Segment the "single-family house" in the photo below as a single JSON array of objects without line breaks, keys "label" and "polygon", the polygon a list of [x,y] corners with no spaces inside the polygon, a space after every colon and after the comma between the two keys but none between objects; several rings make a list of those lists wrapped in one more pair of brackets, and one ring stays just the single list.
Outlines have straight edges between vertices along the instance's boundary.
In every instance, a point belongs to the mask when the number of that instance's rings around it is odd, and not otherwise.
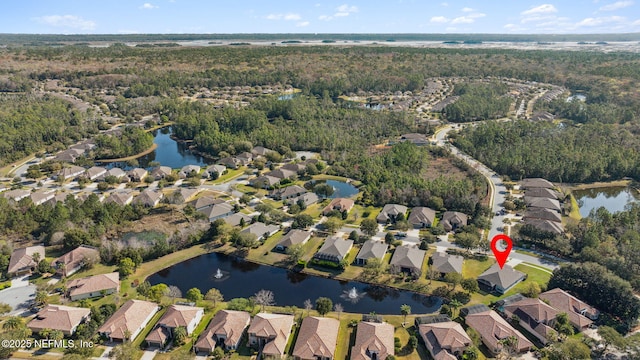
[{"label": "single-family house", "polygon": [[100,255],[98,249],[94,247],[86,245],[81,245],[52,261],[51,266],[55,269],[57,274],[67,277],[73,274],[89,263],[95,263],[99,261],[99,257]]},{"label": "single-family house", "polygon": [[482,341],[492,354],[496,355],[501,352],[503,345],[501,340],[511,337],[515,337],[516,341],[514,346],[517,352],[522,353],[530,350],[534,345],[528,339],[517,330],[512,327],[507,321],[494,311],[491,310],[483,312],[468,314],[465,318],[465,323],[479,334]]},{"label": "single-family house", "polygon": [[540,208],[552,210],[559,212],[561,212],[562,209],[559,201],[554,199],[539,197],[532,197],[525,195],[524,200],[526,204],[527,208]]},{"label": "single-family house", "polygon": [[252,149],[251,153],[256,156],[265,156],[269,153],[274,151],[273,150],[260,146],[256,146]]},{"label": "single-family house", "polygon": [[168,194],[168,199],[171,204],[183,204],[188,201],[189,201],[197,194],[203,189],[199,188],[191,188],[181,187],[176,190],[169,195]]},{"label": "single-family house", "polygon": [[83,174],[85,172],[85,168],[78,166],[73,165],[75,166],[66,167],[57,172],[56,177],[57,179],[72,180]]},{"label": "single-family house", "polygon": [[265,175],[264,175],[254,178],[249,181],[249,184],[254,187],[257,188],[267,189],[272,187],[279,183],[281,179],[273,176]]},{"label": "single-family house", "polygon": [[298,163],[289,163],[284,165],[280,167],[280,169],[292,171],[298,173],[296,174],[303,173],[306,169],[307,164],[300,162]]},{"label": "single-family house", "polygon": [[395,223],[401,216],[403,219],[408,209],[406,206],[395,204],[386,204],[380,213],[376,218],[377,222],[385,224],[388,223]]},{"label": "single-family house", "polygon": [[539,299],[526,298],[522,300],[509,305],[504,306],[504,313],[507,318],[515,318],[519,319],[519,325],[538,339],[541,343],[546,344],[551,333],[556,332],[553,328],[557,315],[561,312]]},{"label": "single-family house", "polygon": [[115,167],[108,170],[105,176],[112,176],[120,180],[121,180],[127,176],[127,173],[123,170],[119,168]]},{"label": "single-family house", "polygon": [[92,167],[86,170],[85,175],[89,180],[94,181],[103,178],[107,173],[107,169],[103,167],[95,166]]},{"label": "single-family house", "polygon": [[225,173],[226,169],[227,168],[223,165],[219,164],[215,164],[210,166],[204,171],[203,176],[207,178],[217,178],[221,176]]},{"label": "single-family house", "polygon": [[210,195],[205,195],[189,202],[190,205],[197,210],[199,210],[216,205],[220,204],[225,203],[225,201],[221,199],[216,198]]},{"label": "single-family house", "polygon": [[180,171],[178,173],[179,177],[183,179],[188,177],[199,173],[201,169],[201,167],[197,165],[195,165],[189,164],[191,165],[186,165],[182,167]]},{"label": "single-family house", "polygon": [[545,179],[539,178],[526,178],[521,181],[521,189],[542,188],[553,189],[554,185],[552,183]]},{"label": "single-family house", "polygon": [[266,173],[263,175],[274,177],[279,179],[280,180],[291,178],[297,175],[297,172],[290,170],[280,168]]},{"label": "single-family house", "polygon": [[528,298],[520,293],[517,293],[503,298],[497,301],[496,301],[494,309],[498,312],[502,314],[504,314],[504,307],[520,301],[525,299]]},{"label": "single-family house", "polygon": [[421,269],[426,255],[426,251],[419,249],[417,246],[404,245],[396,247],[396,248],[390,262],[390,272],[397,273],[403,272],[418,277],[421,275]]},{"label": "single-family house", "polygon": [[194,346],[196,352],[212,353],[216,346],[221,346],[225,350],[235,350],[239,347],[242,337],[250,323],[251,318],[249,313],[244,311],[220,310],[215,315],[205,330],[201,334]]},{"label": "single-family house", "polygon": [[197,211],[203,214],[208,218],[210,222],[214,222],[215,220],[224,218],[231,215],[235,212],[233,206],[225,202],[221,203],[199,209]]},{"label": "single-family house", "polygon": [[275,247],[275,249],[281,251],[285,251],[291,246],[297,245],[304,244],[311,238],[311,232],[298,229],[292,229],[285,235],[280,240]]},{"label": "single-family house", "polygon": [[564,225],[560,222],[552,221],[544,219],[532,218],[528,218],[523,221],[525,227],[526,226],[532,227],[541,232],[549,233],[555,235],[561,235],[564,231]]},{"label": "single-family house", "polygon": [[475,304],[461,309],[460,312],[461,317],[465,318],[467,315],[479,313],[486,312],[490,311],[490,309],[487,305],[483,304]]},{"label": "single-family house", "polygon": [[49,304],[39,311],[36,315],[26,326],[34,333],[38,333],[45,329],[61,331],[65,336],[72,336],[79,325],[89,319],[91,310],[88,308],[83,308]]},{"label": "single-family house", "polygon": [[333,360],[336,348],[340,321],[331,318],[307,316],[302,322],[292,354],[295,360]]},{"label": "single-family house", "polygon": [[297,197],[290,198],[284,201],[284,203],[289,205],[302,203],[307,207],[318,202],[321,199],[315,193],[311,192],[307,192]]},{"label": "single-family house", "polygon": [[463,213],[452,211],[447,211],[443,214],[442,223],[443,226],[446,231],[454,231],[468,224],[468,216]]},{"label": "single-family house", "polygon": [[112,341],[122,342],[127,341],[133,341],[137,336],[146,326],[153,317],[159,310],[159,306],[152,302],[137,300],[129,300],[108,319],[103,325],[99,327],[98,332],[101,336],[105,337]]},{"label": "single-family house", "polygon": [[323,215],[327,215],[329,213],[333,211],[338,211],[342,213],[347,212],[347,213],[353,208],[354,204],[354,200],[346,198],[334,198],[323,210]]},{"label": "single-family house", "polygon": [[401,135],[400,140],[402,142],[410,142],[414,144],[419,146],[423,146],[429,144],[429,142],[425,134],[413,133],[409,133]]},{"label": "single-family house", "polygon": [[264,240],[269,237],[273,235],[280,230],[280,227],[276,225],[268,225],[264,223],[260,222],[255,222],[240,232],[245,233],[250,233],[255,235],[258,240]]},{"label": "single-family house", "polygon": [[388,245],[382,241],[371,240],[371,239],[364,242],[362,246],[355,259],[355,263],[359,265],[365,265],[368,260],[374,258],[383,259],[388,249]]},{"label": "single-family house", "polygon": [[584,330],[590,326],[594,320],[598,318],[599,314],[598,310],[563,290],[558,288],[556,288],[539,294],[539,298],[545,301],[554,308],[559,310],[568,314],[568,317],[571,324],[580,331]]},{"label": "single-family house", "polygon": [[157,166],[152,169],[150,175],[151,176],[157,181],[162,179],[169,175],[171,175],[172,171],[171,167],[167,166]]},{"label": "single-family house", "polygon": [[536,197],[547,198],[556,200],[560,200],[561,198],[560,194],[557,192],[551,189],[547,188],[529,188],[525,191],[525,195],[531,197]]},{"label": "single-family house", "polygon": [[484,286],[487,290],[503,294],[506,292],[518,283],[526,278],[526,274],[516,270],[512,267],[506,264],[501,270],[499,265],[496,263],[478,277],[478,282],[481,287]]},{"label": "single-family house", "polygon": [[109,195],[105,201],[107,203],[113,203],[117,204],[121,206],[124,206],[131,203],[133,200],[133,193],[130,191],[117,191],[119,192],[114,192]]},{"label": "single-family house", "polygon": [[395,355],[394,344],[394,326],[385,322],[374,322],[360,321],[357,326],[355,343],[351,350],[351,360],[383,360],[390,356]]},{"label": "single-family house", "polygon": [[457,273],[462,274],[463,263],[464,259],[462,256],[458,255],[449,254],[445,252],[435,252],[431,258],[431,265],[433,269],[439,273],[441,277],[445,276],[447,273],[451,273],[453,272]]},{"label": "single-family house", "polygon": [[204,316],[204,309],[199,307],[172,304],[168,307],[166,311],[157,323],[155,328],[151,331],[145,339],[148,346],[163,348],[167,341],[169,339],[173,337],[173,331],[178,327],[182,327],[186,328],[187,335],[191,335]]},{"label": "single-family house", "polygon": [[436,211],[430,208],[426,207],[413,207],[407,220],[413,227],[417,229],[424,228],[432,226],[436,218]]},{"label": "single-family house", "polygon": [[275,190],[271,193],[271,197],[277,200],[285,200],[296,197],[300,196],[305,193],[307,193],[307,190],[297,185],[287,186],[287,187]]},{"label": "single-family house", "polygon": [[315,259],[331,261],[336,263],[340,263],[347,256],[353,245],[354,241],[348,239],[346,240],[340,237],[332,236],[327,238],[319,250],[313,256]]},{"label": "single-family house", "polygon": [[45,248],[41,245],[37,245],[24,248],[17,249],[12,252],[7,270],[7,274],[17,276],[28,274],[31,274],[39,263],[35,260],[45,260]]},{"label": "single-family house", "polygon": [[243,152],[239,154],[234,157],[239,160],[242,165],[246,165],[250,164],[253,160],[253,154],[252,154],[248,152]]},{"label": "single-family house", "polygon": [[85,151],[81,149],[68,149],[60,152],[54,157],[54,161],[59,162],[66,162],[71,163],[75,162],[78,158],[84,155]]},{"label": "single-family house", "polygon": [[417,331],[423,340],[426,347],[434,360],[457,360],[472,343],[472,341],[460,324],[449,320],[449,321],[436,322],[420,324]]},{"label": "single-family house", "polygon": [[127,173],[130,180],[134,182],[140,182],[148,175],[148,171],[146,169],[140,168],[134,168]]},{"label": "single-family house", "polygon": [[153,207],[157,206],[160,202],[164,195],[161,191],[157,190],[150,189],[146,189],[139,194],[133,201],[134,204],[138,204],[142,205],[146,207]]},{"label": "single-family house", "polygon": [[248,330],[248,342],[249,346],[259,349],[264,357],[271,358],[281,358],[284,354],[285,348],[290,336],[294,321],[294,316],[290,315],[265,313],[258,313],[252,320]]},{"label": "single-family house", "polygon": [[238,226],[243,227],[252,223],[252,218],[249,216],[240,212],[231,215],[223,218],[226,224],[227,224],[231,226]]},{"label": "single-family house", "polygon": [[556,211],[544,208],[530,208],[526,210],[523,219],[525,222],[530,219],[548,220],[554,222],[561,222],[561,217],[560,213],[556,212]]},{"label": "single-family house", "polygon": [[55,194],[53,198],[47,202],[53,206],[55,206],[58,202],[63,203],[65,203],[68,196],[70,196],[74,198],[76,198],[76,194],[64,192],[60,192]]},{"label": "single-family house", "polygon": [[226,168],[231,169],[237,169],[241,164],[239,160],[233,157],[226,157],[218,160],[217,164],[224,165]]},{"label": "single-family house", "polygon": [[119,272],[112,272],[114,273],[101,274],[72,280],[67,283],[67,296],[73,301],[104,296],[118,292],[120,284],[119,279]]},{"label": "single-family house", "polygon": [[31,193],[30,191],[22,189],[13,189],[15,190],[4,191],[3,196],[7,199],[13,200],[13,201],[17,202],[25,198],[30,197]]},{"label": "single-family house", "polygon": [[41,205],[54,198],[55,196],[55,192],[50,190],[42,189],[31,193],[30,196],[33,204],[36,205]]}]

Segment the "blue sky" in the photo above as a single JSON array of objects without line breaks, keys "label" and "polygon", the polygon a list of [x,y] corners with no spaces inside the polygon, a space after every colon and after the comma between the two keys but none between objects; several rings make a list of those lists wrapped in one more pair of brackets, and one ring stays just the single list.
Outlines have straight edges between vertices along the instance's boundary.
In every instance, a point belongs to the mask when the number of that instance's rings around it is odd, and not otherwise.
[{"label": "blue sky", "polygon": [[126,33],[603,33],[640,32],[640,0],[543,0],[539,2],[527,0],[504,1],[443,0],[368,0],[331,1],[319,0],[227,0],[223,1],[195,0],[113,0],[101,1],[69,0],[16,0],[3,2],[0,17],[0,33],[59,33],[64,34],[87,33],[103,34]]}]

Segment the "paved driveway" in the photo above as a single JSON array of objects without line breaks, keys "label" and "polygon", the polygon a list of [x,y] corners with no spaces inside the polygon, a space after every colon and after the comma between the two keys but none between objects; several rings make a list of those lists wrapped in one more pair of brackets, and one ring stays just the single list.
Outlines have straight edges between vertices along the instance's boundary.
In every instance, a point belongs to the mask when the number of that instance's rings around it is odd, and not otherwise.
[{"label": "paved driveway", "polygon": [[12,308],[11,315],[17,315],[27,311],[31,301],[35,298],[36,286],[28,283],[28,277],[25,277],[12,280],[12,287],[0,291],[0,302],[9,304]]}]

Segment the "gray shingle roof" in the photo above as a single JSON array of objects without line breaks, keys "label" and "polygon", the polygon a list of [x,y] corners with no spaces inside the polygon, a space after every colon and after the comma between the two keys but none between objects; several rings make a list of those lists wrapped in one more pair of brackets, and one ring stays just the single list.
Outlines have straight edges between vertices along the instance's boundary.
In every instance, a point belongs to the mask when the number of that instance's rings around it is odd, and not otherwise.
[{"label": "gray shingle roof", "polygon": [[462,270],[464,258],[458,255],[452,255],[447,253],[441,252],[435,252],[432,256],[432,265],[438,272],[443,273],[452,273],[450,272],[462,273]]},{"label": "gray shingle roof", "polygon": [[364,242],[356,258],[357,259],[367,260],[373,258],[377,258],[382,259],[384,256],[388,248],[388,245],[381,241],[369,240]]}]

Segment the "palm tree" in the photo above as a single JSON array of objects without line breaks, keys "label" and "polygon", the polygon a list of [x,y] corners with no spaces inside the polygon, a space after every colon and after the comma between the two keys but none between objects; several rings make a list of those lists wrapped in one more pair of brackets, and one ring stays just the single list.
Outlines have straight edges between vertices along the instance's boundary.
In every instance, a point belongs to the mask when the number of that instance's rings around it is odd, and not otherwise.
[{"label": "palm tree", "polygon": [[405,304],[402,304],[400,308],[401,313],[403,316],[403,321],[402,325],[405,326],[406,321],[406,317],[410,314],[411,314],[411,308],[409,305]]},{"label": "palm tree", "polygon": [[12,316],[5,321],[2,327],[6,330],[16,330],[24,326],[24,324],[22,318],[16,316]]},{"label": "palm tree", "polygon": [[50,339],[55,340],[62,340],[64,337],[64,335],[62,331],[58,330],[52,330],[50,333]]},{"label": "palm tree", "polygon": [[39,332],[40,337],[47,339],[49,339],[50,335],[52,330],[47,328],[43,329]]},{"label": "palm tree", "polygon": [[37,305],[43,306],[48,304],[48,295],[46,291],[42,290],[36,292],[35,298],[34,300]]},{"label": "palm tree", "polygon": [[449,302],[449,306],[451,307],[452,311],[452,316],[453,318],[457,317],[456,312],[457,309],[463,305],[463,304],[456,299],[454,299]]},{"label": "palm tree", "polygon": [[181,345],[180,346],[184,344],[187,336],[187,331],[185,327],[183,326],[177,326],[173,331],[174,341],[177,345]]}]

